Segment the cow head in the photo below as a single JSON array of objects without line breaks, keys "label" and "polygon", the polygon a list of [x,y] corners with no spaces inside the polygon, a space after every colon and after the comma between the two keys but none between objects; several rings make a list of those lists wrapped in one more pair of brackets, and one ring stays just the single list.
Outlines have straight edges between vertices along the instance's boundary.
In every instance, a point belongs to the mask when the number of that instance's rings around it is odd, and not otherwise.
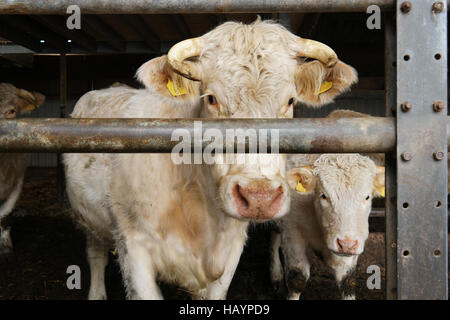
[{"label": "cow head", "polygon": [[[160,57],[149,62],[140,69],[137,76],[150,90],[161,89],[160,93],[181,101],[194,97],[201,98],[199,116],[205,118],[292,118],[294,101],[300,101],[312,106],[319,106],[332,101],[334,96],[346,90],[357,81],[357,75],[353,68],[339,61],[333,50],[327,46],[318,42],[297,37],[280,25],[270,22],[263,22],[258,19],[254,24],[247,25],[230,21],[218,27],[201,37],[185,40],[173,46],[166,57]],[[281,155],[261,155],[247,155],[243,164],[225,164],[219,161],[213,165],[213,175],[217,184],[218,198],[226,213],[236,218],[245,219],[263,220],[281,216],[288,212],[290,199],[288,188],[284,177],[285,158]],[[185,94],[178,95],[167,89],[168,80]],[[328,88],[323,89],[324,82]]]},{"label": "cow head", "polygon": [[28,113],[43,104],[45,100],[45,96],[39,93],[35,92],[31,93],[23,89],[19,89],[10,84],[4,83],[0,83],[0,119],[11,119],[19,117],[22,114]]},{"label": "cow head", "polygon": [[292,169],[288,171],[288,181],[291,188],[304,195],[312,194],[314,198],[314,204],[317,220],[322,230],[325,242],[329,250],[338,255],[357,255],[363,252],[365,242],[368,236],[368,221],[373,197],[382,195],[384,187],[384,167],[376,167],[373,161],[367,157],[356,154],[343,154],[339,155],[323,154],[315,161],[313,166]]}]

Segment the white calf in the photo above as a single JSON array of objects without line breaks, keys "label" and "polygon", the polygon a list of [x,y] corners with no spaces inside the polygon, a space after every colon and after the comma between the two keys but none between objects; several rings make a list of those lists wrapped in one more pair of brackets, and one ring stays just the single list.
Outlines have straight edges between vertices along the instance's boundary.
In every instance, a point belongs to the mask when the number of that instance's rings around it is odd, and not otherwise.
[{"label": "white calf", "polygon": [[[291,199],[291,212],[276,223],[281,233],[274,232],[272,240],[272,256],[271,275],[273,283],[277,286],[282,285],[283,278],[287,287],[289,299],[298,299],[305,286],[310,274],[310,264],[306,254],[306,250],[308,246],[321,254],[326,264],[334,270],[334,275],[342,294],[344,298],[349,299],[354,298],[351,284],[354,270],[359,256],[363,251],[365,242],[368,236],[368,220],[371,209],[372,197],[381,195],[384,187],[384,168],[375,166],[374,162],[369,158],[356,154],[324,154],[319,156],[315,155],[292,155],[288,161],[288,182],[293,192]],[[279,255],[280,246],[284,259],[284,269],[281,263]]]}]

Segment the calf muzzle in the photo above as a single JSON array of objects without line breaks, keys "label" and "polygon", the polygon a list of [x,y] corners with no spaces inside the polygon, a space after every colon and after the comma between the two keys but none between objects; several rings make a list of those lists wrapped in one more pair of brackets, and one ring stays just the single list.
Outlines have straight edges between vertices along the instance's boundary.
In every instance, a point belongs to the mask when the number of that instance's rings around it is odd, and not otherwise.
[{"label": "calf muzzle", "polygon": [[353,255],[357,254],[358,253],[358,249],[359,241],[350,239],[347,237],[343,238],[345,239],[341,239],[337,238],[336,241],[337,252],[340,254]]}]

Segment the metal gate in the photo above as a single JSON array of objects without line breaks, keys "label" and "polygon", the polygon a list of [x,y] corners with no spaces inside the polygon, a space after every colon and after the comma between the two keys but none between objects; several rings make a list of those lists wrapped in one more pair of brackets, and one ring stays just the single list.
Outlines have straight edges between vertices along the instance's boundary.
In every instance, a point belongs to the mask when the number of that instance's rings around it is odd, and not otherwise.
[{"label": "metal gate", "polygon": [[[377,5],[384,11],[395,11],[396,22],[386,17],[385,24],[386,115],[390,114],[391,107],[395,106],[396,118],[350,119],[331,120],[319,119],[259,120],[246,121],[238,120],[203,120],[204,130],[212,126],[221,130],[236,127],[280,129],[279,152],[286,153],[330,152],[386,152],[386,266],[386,295],[388,299],[448,299],[447,152],[448,145],[447,88],[447,2],[430,0],[397,1],[393,0],[258,0],[201,0],[189,2],[178,0],[171,1],[119,0],[38,1],[30,0],[2,0],[0,4],[0,14],[65,14],[68,5],[77,4],[87,13],[129,14],[134,13],[161,13],[272,12],[312,12],[365,11],[369,5]],[[173,146],[170,138],[172,130],[179,128],[193,129],[193,119],[176,120],[138,119],[105,120],[61,119],[0,120],[0,152],[170,152]],[[318,138],[322,144],[310,143]],[[61,99],[62,111],[65,102]]]}]

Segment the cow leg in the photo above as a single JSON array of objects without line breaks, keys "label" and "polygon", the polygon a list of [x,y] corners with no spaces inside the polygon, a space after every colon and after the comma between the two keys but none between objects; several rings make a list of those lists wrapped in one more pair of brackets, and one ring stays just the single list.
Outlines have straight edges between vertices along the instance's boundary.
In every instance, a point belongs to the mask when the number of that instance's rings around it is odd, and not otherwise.
[{"label": "cow leg", "polygon": [[241,239],[235,239],[234,244],[227,256],[226,262],[225,266],[224,271],[221,277],[207,286],[206,291],[197,298],[203,299],[212,300],[225,300],[227,295],[228,290],[234,275],[240,259],[246,239],[245,237]]},{"label": "cow leg", "polygon": [[155,279],[156,277],[156,273],[153,266],[151,256],[145,243],[141,243],[140,241],[129,238],[118,242],[119,260],[125,285],[127,294],[127,299],[134,300],[162,300],[163,298]]},{"label": "cow leg", "polygon": [[17,201],[20,195],[22,189],[23,179],[23,175],[18,181],[16,185],[11,193],[4,203],[0,207],[0,255],[6,256],[13,253],[13,247],[11,238],[10,233],[10,223],[6,223],[5,221],[8,215],[12,212]]},{"label": "cow leg", "polygon": [[273,287],[278,294],[283,286],[283,280],[284,276],[283,271],[283,267],[280,258],[281,234],[276,231],[272,231],[271,240],[271,266],[270,264],[271,279]]},{"label": "cow leg", "polygon": [[1,221],[0,224],[0,256],[4,256],[5,257],[13,253],[13,249],[12,242],[10,235],[10,227],[3,227]]},{"label": "cow leg", "polygon": [[298,300],[305,287],[310,275],[310,264],[306,254],[307,243],[306,241],[297,229],[293,228],[283,230],[281,237],[281,245],[285,264],[284,273],[286,286],[288,290],[288,300]]},{"label": "cow leg", "polygon": [[105,274],[105,269],[108,263],[108,253],[109,247],[102,243],[98,240],[88,235],[87,240],[86,249],[87,257],[90,269],[91,280],[88,298],[90,300],[105,300],[107,299],[104,276]]},{"label": "cow leg", "polygon": [[333,269],[335,278],[341,294],[343,300],[355,300],[356,267],[358,256],[349,256],[347,257],[334,255],[336,254],[329,253],[326,259],[327,264]]}]

